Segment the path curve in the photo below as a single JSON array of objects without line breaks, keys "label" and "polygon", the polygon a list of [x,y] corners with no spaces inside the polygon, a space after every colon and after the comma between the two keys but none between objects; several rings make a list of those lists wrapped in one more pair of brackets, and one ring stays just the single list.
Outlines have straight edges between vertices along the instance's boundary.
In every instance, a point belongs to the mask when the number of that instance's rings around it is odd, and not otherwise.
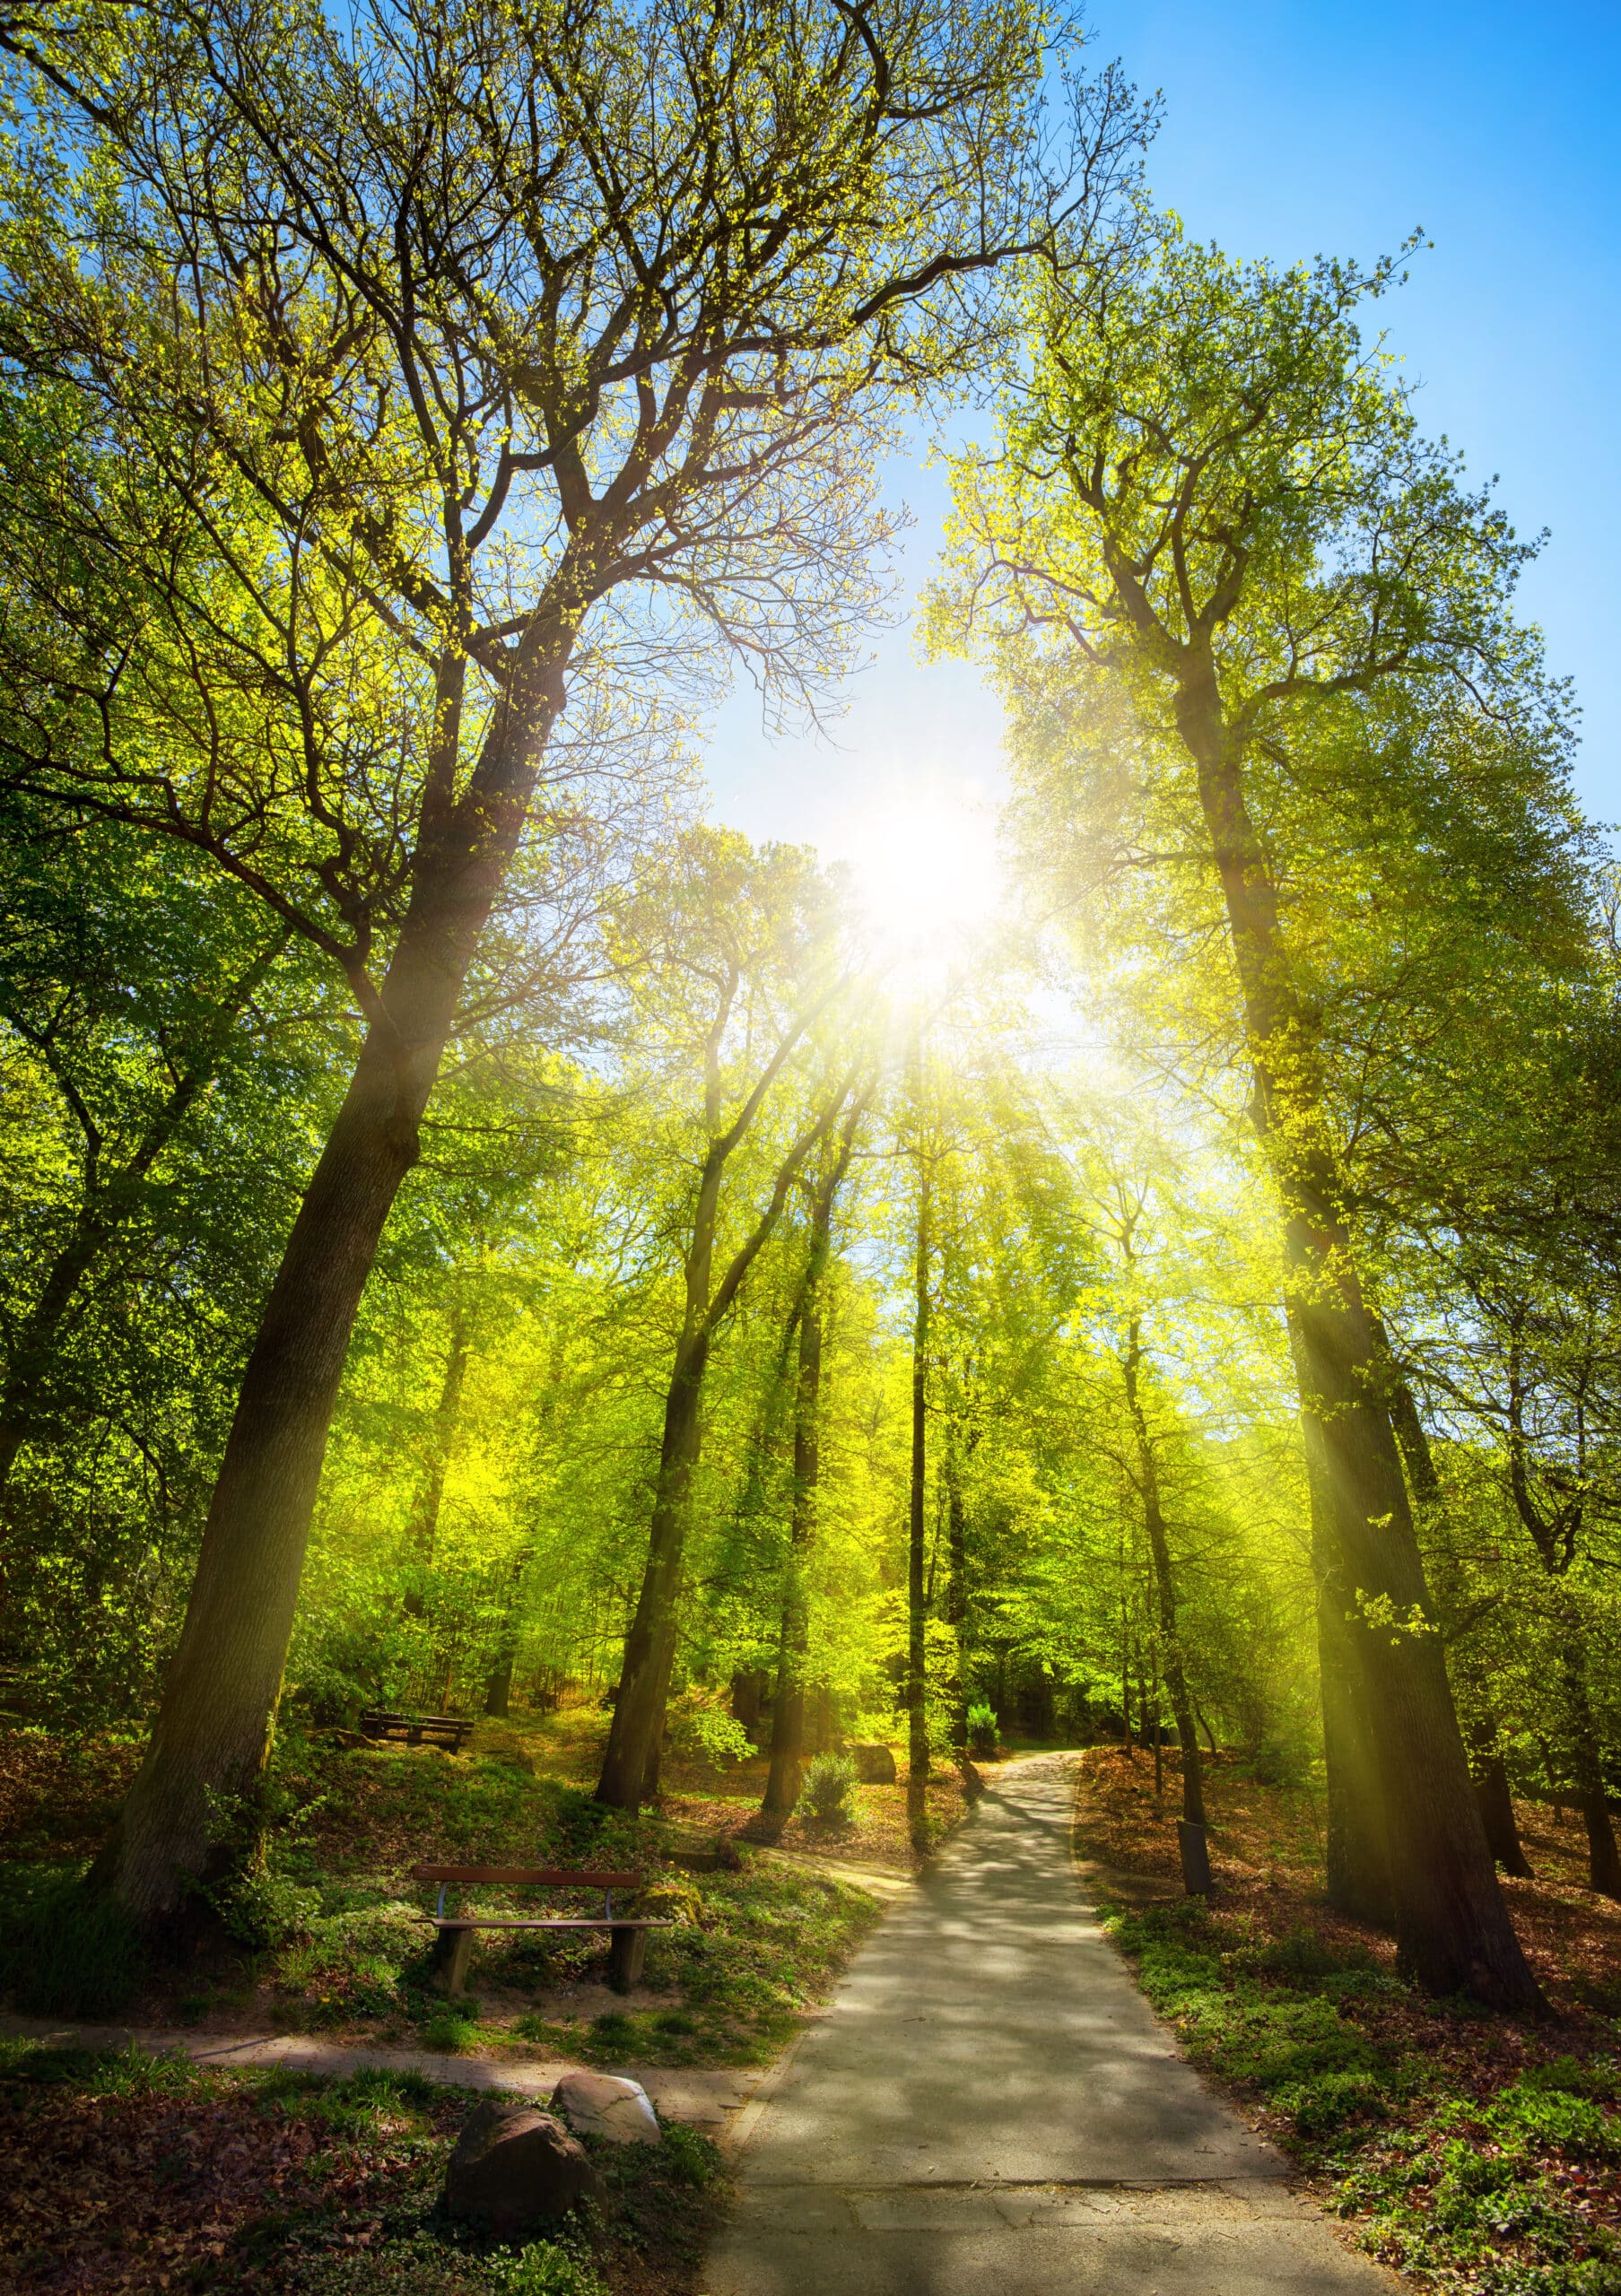
[{"label": "path curve", "polygon": [[832,2003],[745,2109],[736,2128],[740,2205],[706,2266],[706,2296],[1390,2296],[1401,2283],[1344,2247],[1320,2213],[1289,2192],[1285,2161],[1201,2082],[1148,2007],[1081,1894],[1070,1856],[1074,1756],[1045,1755],[1007,1766],[919,1885],[896,1904],[850,1967]]}]

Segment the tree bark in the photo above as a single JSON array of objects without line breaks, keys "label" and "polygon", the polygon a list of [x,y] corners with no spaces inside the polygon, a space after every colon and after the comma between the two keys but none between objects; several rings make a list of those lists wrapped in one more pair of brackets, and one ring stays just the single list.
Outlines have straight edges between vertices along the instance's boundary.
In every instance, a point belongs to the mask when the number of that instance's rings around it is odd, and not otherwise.
[{"label": "tree bark", "polygon": [[928,1157],[920,1152],[914,1274],[914,1318],[911,1383],[911,1446],[909,1500],[908,1636],[905,1698],[908,1718],[907,1824],[913,1847],[921,1852],[928,1844],[927,1792],[929,1770],[926,1677],[927,1625],[925,1593],[927,1468],[927,1379],[930,1323],[929,1280],[931,1194]]},{"label": "tree bark", "polygon": [[702,1386],[710,1347],[707,1334],[699,1333],[679,1351],[667,1400],[647,1560],[638,1603],[625,1642],[620,1685],[596,1798],[613,1806],[632,1810],[657,1790],[658,1747],[674,1651],[689,1487],[701,1453]]},{"label": "tree bark", "polygon": [[1155,1450],[1141,1396],[1141,1321],[1134,1315],[1129,1327],[1127,1348],[1121,1357],[1122,1375],[1137,1455],[1138,1482],[1155,1576],[1165,1687],[1178,1734],[1181,1751],[1183,1821],[1202,1826],[1207,1823],[1202,1770],[1192,1702],[1188,1687],[1173,1577]]},{"label": "tree bark", "polygon": [[1288,1281],[1286,1315],[1317,1489],[1318,1531],[1327,1567],[1320,1599],[1340,1605],[1357,1662],[1345,1670],[1347,1697],[1375,1753],[1389,1839],[1398,1936],[1404,1961],[1427,1991],[1468,1992],[1502,2009],[1539,2009],[1542,1998],[1509,1920],[1475,1796],[1432,1610],[1382,1383],[1381,1352],[1358,1277],[1324,1109],[1316,1032],[1293,989],[1269,865],[1245,804],[1238,742],[1229,735],[1208,644],[1187,649],[1176,698],[1180,732],[1197,769],[1199,799],[1223,889],[1255,1070],[1254,1118],[1281,1196]]},{"label": "tree bark", "polygon": [[782,1605],[768,1779],[760,1813],[766,1829],[780,1830],[797,1805],[801,1783],[809,1617],[807,1569],[815,1541],[819,1486],[825,1295],[832,1255],[831,1229],[834,1198],[850,1166],[864,1101],[859,1101],[844,1126],[838,1156],[813,1190],[806,1265],[799,1302],[797,1377],[795,1401],[793,1494]]},{"label": "tree bark", "polygon": [[[1482,1671],[1462,1654],[1452,1653],[1453,1674],[1466,1692],[1466,1711],[1472,1709],[1477,1718],[1466,1729],[1466,1745],[1483,1826],[1495,1865],[1513,1876],[1533,1877],[1520,1836],[1506,1767],[1499,1748],[1499,1726]],[[1443,1522],[1443,1493],[1427,1434],[1410,1387],[1397,1369],[1382,1323],[1375,1319],[1376,1337],[1387,1359],[1387,1390],[1393,1426],[1416,1506],[1440,1528]],[[1456,1570],[1455,1552],[1450,1537],[1442,1538],[1442,1551]]]},{"label": "tree bark", "polygon": [[561,675],[569,644],[561,641],[549,665],[530,647],[527,707],[502,700],[464,797],[425,809],[407,914],[344,1101],[303,1196],[249,1356],[203,1537],[188,1606],[145,1757],[92,1877],[147,1921],[171,1911],[208,1865],[223,1810],[254,1798],[267,1754],[329,1425],[356,1312],[395,1195],[418,1155],[418,1134],[476,947],[519,841],[545,735],[562,701]]},{"label": "tree bark", "polygon": [[[710,1285],[721,1185],[728,1160],[745,1135],[771,1078],[802,1031],[803,1022],[783,1039],[734,1126],[712,1137],[701,1178],[686,1262],[684,1317],[668,1394],[643,1582],[625,1644],[619,1691],[595,1798],[612,1806],[632,1810],[656,1796],[664,1716],[674,1670],[689,1491],[701,1450],[702,1390],[714,1335],[780,1216],[790,1187],[807,1156],[827,1133],[849,1095],[853,1079],[846,1078],[780,1162],[771,1200],[717,1287]],[[710,1078],[710,1105],[718,1087]]]}]

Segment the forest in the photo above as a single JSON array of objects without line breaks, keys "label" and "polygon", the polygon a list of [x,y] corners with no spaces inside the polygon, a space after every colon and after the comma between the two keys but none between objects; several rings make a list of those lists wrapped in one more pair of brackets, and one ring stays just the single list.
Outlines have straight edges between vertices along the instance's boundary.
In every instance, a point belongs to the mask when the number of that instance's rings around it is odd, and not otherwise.
[{"label": "forest", "polygon": [[[0,26],[0,1982],[13,2006],[0,2113],[201,2111],[126,2055],[39,2057],[51,2019],[207,2024],[275,2001],[284,2030],[408,2031],[499,2053],[525,2021],[458,2026],[404,1944],[413,1859],[671,1859],[704,1832],[708,1913],[650,1947],[664,2007],[530,2015],[531,2039],[597,2065],[764,2062],[878,1918],[859,1869],[925,1870],[1011,1756],[1077,1748],[1105,1865],[1159,1874],[1158,1911],[1122,1900],[1118,1942],[1187,2045],[1383,2224],[1380,2254],[1438,2285],[1601,2296],[1621,2285],[1615,2074],[1621,1959],[1621,908],[1612,843],[1574,793],[1580,708],[1516,592],[1538,548],[1422,414],[1398,357],[1407,246],[1288,265],[1217,248],[1151,189],[1158,107],[1062,18],[1018,0],[370,0],[350,12],[267,0],[51,0]],[[750,692],[785,777],[807,775],[895,590],[893,462],[934,451],[953,509],[915,618],[924,658],[974,665],[1005,717],[1006,801],[970,820],[890,819],[857,866],[717,819],[703,777],[716,709]],[[1278,2108],[1165,1969],[1271,1876],[1324,1964],[1251,1961],[1288,1993],[1351,1947],[1427,2041],[1298,2067],[1315,2101]],[[1535,2136],[1543,2218],[1451,2220],[1434,2198],[1456,2114],[1519,2078],[1570,2111]],[[35,2225],[18,2266],[30,2287],[370,2287],[270,2245],[93,2255]],[[407,2284],[578,2296],[696,2284],[679,2240],[654,2268],[619,2219],[595,2262],[566,2240]],[[1400,2226],[1354,2183],[1392,2128],[1442,2163]],[[387,2113],[449,2127],[428,2091],[321,2105],[388,2152]],[[720,2206],[690,2137],[665,2215]],[[556,1948],[571,1982],[601,1983],[591,1938]],[[389,1717],[463,1721],[441,1755]]]}]

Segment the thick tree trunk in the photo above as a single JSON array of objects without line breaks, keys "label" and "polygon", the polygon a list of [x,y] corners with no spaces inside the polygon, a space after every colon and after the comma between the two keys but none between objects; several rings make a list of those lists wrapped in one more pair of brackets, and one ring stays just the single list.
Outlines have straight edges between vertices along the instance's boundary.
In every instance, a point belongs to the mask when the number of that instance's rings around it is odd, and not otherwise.
[{"label": "thick tree trunk", "polygon": [[1495,1746],[1495,1734],[1486,1725],[1470,1740],[1471,1766],[1482,1821],[1494,1857],[1503,1870],[1518,1878],[1534,1878],[1519,1831],[1506,1763]]},{"label": "thick tree trunk", "polygon": [[[1475,1715],[1465,1732],[1470,1770],[1487,1842],[1496,1866],[1512,1875],[1530,1879],[1531,1871],[1520,1838],[1506,1768],[1499,1749],[1499,1731],[1484,1674],[1467,1655],[1453,1648],[1449,1653],[1454,1676],[1463,1694],[1466,1715]],[[1383,1325],[1375,1318],[1375,1335],[1387,1361],[1387,1390],[1392,1425],[1406,1468],[1413,1500],[1454,1578],[1458,1568],[1452,1540],[1445,1533],[1443,1492],[1425,1426],[1409,1385],[1396,1367]]]},{"label": "thick tree trunk", "polygon": [[390,1205],[416,1154],[415,1130],[440,1055],[438,1044],[419,1065],[407,1100],[395,1062],[377,1044],[374,1031],[300,1209],[248,1363],[205,1533],[184,1626],[144,1761],[97,1870],[134,1912],[151,1917],[168,1911],[209,1860],[214,1805],[251,1795],[266,1759],[325,1447],[353,1322]]},{"label": "thick tree trunk", "polygon": [[250,1352],[201,1545],[186,1617],[144,1762],[94,1873],[135,1914],[151,1919],[172,1910],[206,1866],[223,1810],[254,1797],[266,1757],[330,1422],[356,1311],[397,1191],[418,1155],[418,1133],[472,960],[520,837],[545,735],[560,702],[563,645],[554,670],[527,663],[536,698],[526,715],[502,704],[465,796],[425,813],[408,913],[344,1103],[307,1188]]},{"label": "thick tree trunk", "polygon": [[929,1343],[930,1176],[926,1158],[920,1158],[915,1257],[908,1576],[908,1639],[905,1690],[909,1754],[907,1803],[909,1832],[915,1849],[927,1848],[929,1760],[927,1705],[926,1521],[928,1435],[927,1426],[928,1351]]},{"label": "thick tree trunk", "polygon": [[1481,1822],[1431,1607],[1384,1391],[1381,1350],[1358,1279],[1322,1108],[1317,1034],[1294,996],[1267,856],[1250,818],[1210,657],[1190,649],[1178,696],[1179,727],[1198,768],[1199,796],[1225,900],[1256,1074],[1253,1112],[1282,1198],[1288,1282],[1286,1313],[1315,1481],[1318,1534],[1328,1565],[1325,1599],[1341,1603],[1357,1661],[1345,1672],[1348,1697],[1375,1752],[1388,1832],[1398,1934],[1404,1961],[1428,1991],[1468,1992],[1503,2009],[1538,2009],[1541,1996],[1512,1930]]}]

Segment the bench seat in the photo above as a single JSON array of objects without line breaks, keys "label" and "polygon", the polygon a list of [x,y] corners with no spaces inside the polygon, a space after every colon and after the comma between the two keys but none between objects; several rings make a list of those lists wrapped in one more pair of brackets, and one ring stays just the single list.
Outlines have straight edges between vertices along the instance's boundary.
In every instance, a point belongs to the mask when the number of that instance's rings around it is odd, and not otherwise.
[{"label": "bench seat", "polygon": [[[436,1930],[431,1981],[452,1996],[464,1992],[474,1933],[480,1929],[538,1931],[606,1929],[610,1935],[609,1983],[618,1991],[628,1991],[640,1978],[644,1965],[648,1930],[675,1926],[667,1920],[616,1915],[612,1901],[614,1892],[641,1888],[646,1876],[635,1870],[545,1868],[423,1863],[411,1868],[413,1880],[439,1884],[437,1909],[419,1917]],[[599,1916],[516,1917],[451,1912],[446,1907],[446,1891],[452,1884],[484,1883],[512,1888],[602,1889],[605,1910]]]}]

